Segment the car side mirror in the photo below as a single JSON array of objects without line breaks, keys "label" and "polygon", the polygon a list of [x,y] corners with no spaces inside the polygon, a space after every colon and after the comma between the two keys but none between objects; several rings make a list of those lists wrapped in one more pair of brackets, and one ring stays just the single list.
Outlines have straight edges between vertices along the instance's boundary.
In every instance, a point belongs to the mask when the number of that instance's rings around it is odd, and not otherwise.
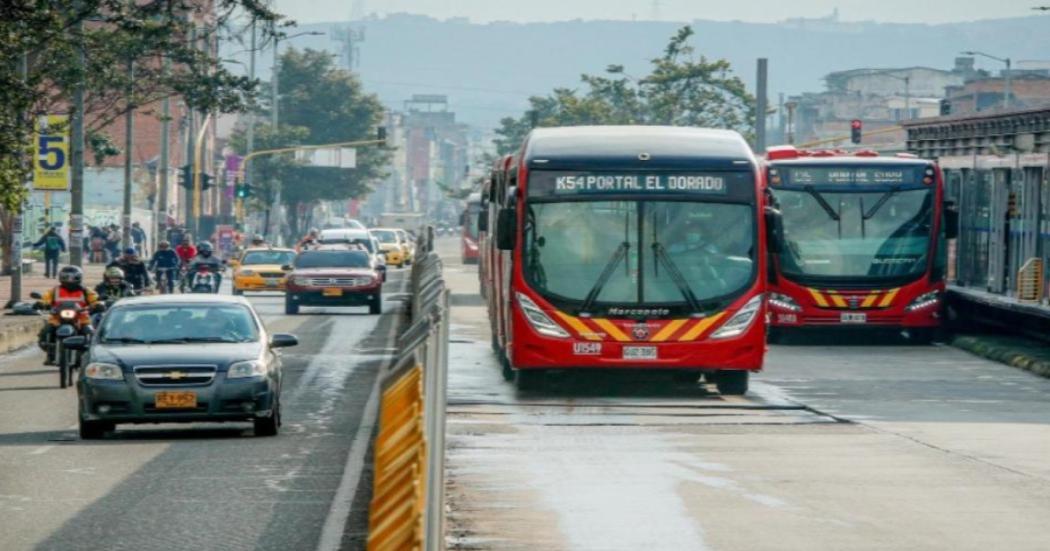
[{"label": "car side mirror", "polygon": [[497,245],[500,250],[512,251],[516,243],[516,232],[517,228],[516,211],[514,207],[509,207],[500,209],[497,222]]},{"label": "car side mirror", "polygon": [[479,213],[477,225],[479,232],[488,232],[488,216],[489,214],[487,210],[483,210]]},{"label": "car side mirror", "polygon": [[297,346],[299,342],[298,338],[295,335],[289,334],[278,333],[271,336],[269,344],[270,348],[284,348]]},{"label": "car side mirror", "polygon": [[42,295],[38,292],[34,291],[29,294],[30,298],[31,298],[38,300],[42,300]]},{"label": "car side mirror", "polygon": [[81,351],[87,348],[88,339],[86,336],[78,335],[69,337],[63,340],[63,346],[68,349],[77,351]]},{"label": "car side mirror", "polygon": [[381,281],[386,283],[387,277],[387,267],[384,265],[380,265],[376,267],[377,272],[379,272]]},{"label": "car side mirror", "polygon": [[286,264],[281,266],[281,270],[287,272],[293,271],[293,266],[288,264]]},{"label": "car side mirror", "polygon": [[764,209],[764,213],[766,229],[767,247],[769,252],[773,254],[779,254],[782,235],[782,219],[780,211],[775,208],[767,205]]},{"label": "car side mirror", "polygon": [[945,235],[946,239],[954,239],[958,237],[959,229],[959,212],[956,206],[953,203],[947,202],[945,204],[944,213]]}]

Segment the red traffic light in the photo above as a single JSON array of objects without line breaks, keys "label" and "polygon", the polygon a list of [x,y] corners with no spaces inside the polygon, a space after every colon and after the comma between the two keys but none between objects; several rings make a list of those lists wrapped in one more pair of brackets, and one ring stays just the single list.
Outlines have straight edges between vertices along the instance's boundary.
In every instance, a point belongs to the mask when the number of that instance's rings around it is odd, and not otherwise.
[{"label": "red traffic light", "polygon": [[855,119],[851,121],[851,128],[857,130],[862,129],[863,124],[861,120],[857,119]]}]

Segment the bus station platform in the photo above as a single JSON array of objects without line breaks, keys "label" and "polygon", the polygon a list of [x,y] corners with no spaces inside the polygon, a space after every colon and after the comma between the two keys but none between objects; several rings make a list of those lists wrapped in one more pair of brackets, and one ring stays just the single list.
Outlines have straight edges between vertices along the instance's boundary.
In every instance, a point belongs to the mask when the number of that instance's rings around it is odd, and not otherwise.
[{"label": "bus station platform", "polygon": [[1023,301],[1013,297],[969,287],[949,285],[947,290],[948,322],[952,328],[966,330],[986,326],[1050,342],[1050,306],[1041,302]]}]

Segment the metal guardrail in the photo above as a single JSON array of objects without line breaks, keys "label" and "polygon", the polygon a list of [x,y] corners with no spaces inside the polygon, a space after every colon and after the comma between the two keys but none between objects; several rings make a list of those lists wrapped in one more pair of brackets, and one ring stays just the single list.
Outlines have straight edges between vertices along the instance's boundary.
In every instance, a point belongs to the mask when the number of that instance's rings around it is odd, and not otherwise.
[{"label": "metal guardrail", "polygon": [[449,328],[449,296],[442,277],[441,262],[433,248],[433,229],[428,226],[419,242],[410,274],[411,325],[398,339],[399,358],[381,380],[382,397],[379,418],[379,429],[374,445],[373,499],[370,505],[368,551],[414,549],[430,551],[444,550],[444,440]]}]

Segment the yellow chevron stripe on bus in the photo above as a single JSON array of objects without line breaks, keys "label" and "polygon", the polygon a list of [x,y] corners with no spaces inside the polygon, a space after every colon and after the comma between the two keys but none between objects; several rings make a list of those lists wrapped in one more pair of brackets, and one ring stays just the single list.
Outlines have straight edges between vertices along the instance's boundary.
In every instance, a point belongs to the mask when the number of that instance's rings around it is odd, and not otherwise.
[{"label": "yellow chevron stripe on bus", "polygon": [[886,292],[888,293],[884,296],[879,305],[881,307],[887,307],[892,305],[893,300],[901,288],[896,288]]},{"label": "yellow chevron stripe on bus", "polygon": [[670,322],[654,335],[651,340],[654,342],[662,342],[667,340],[690,320],[686,319],[678,319]]},{"label": "yellow chevron stripe on bus", "polygon": [[607,334],[611,336],[616,340],[622,342],[628,342],[633,340],[624,333],[613,323],[606,319],[593,319],[592,321],[601,328],[606,331]]},{"label": "yellow chevron stripe on bus", "polygon": [[840,295],[836,293],[829,293],[828,297],[829,296],[836,307],[842,308],[846,308],[848,306],[846,300]]},{"label": "yellow chevron stripe on bus", "polygon": [[816,290],[811,288],[807,288],[813,298],[819,307],[827,307],[828,303],[824,297],[820,292]]},{"label": "yellow chevron stripe on bus", "polygon": [[579,319],[559,311],[554,312],[567,324],[578,333],[579,336],[585,339],[594,341],[602,338]]},{"label": "yellow chevron stripe on bus", "polygon": [[696,324],[677,340],[681,341],[689,341],[694,340],[698,337],[725,315],[725,312],[720,312],[698,321]]},{"label": "yellow chevron stripe on bus", "polygon": [[876,301],[879,297],[879,292],[873,292],[867,296],[864,300],[861,305],[862,308],[869,308],[873,306]]}]

